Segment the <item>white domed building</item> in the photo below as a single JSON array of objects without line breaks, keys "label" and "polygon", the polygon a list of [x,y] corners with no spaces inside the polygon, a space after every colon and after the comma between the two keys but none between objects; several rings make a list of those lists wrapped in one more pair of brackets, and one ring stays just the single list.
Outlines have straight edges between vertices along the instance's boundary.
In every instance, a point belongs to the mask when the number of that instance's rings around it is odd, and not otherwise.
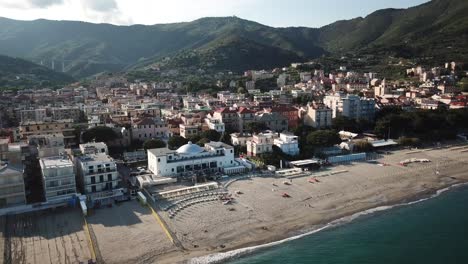
[{"label": "white domed building", "polygon": [[165,148],[152,149],[148,150],[148,169],[157,176],[189,176],[198,173],[204,173],[208,174],[213,173],[220,172],[228,174],[244,172],[247,168],[234,159],[234,147],[221,142],[210,142],[201,147],[191,142],[189,142],[176,150],[172,150]]}]

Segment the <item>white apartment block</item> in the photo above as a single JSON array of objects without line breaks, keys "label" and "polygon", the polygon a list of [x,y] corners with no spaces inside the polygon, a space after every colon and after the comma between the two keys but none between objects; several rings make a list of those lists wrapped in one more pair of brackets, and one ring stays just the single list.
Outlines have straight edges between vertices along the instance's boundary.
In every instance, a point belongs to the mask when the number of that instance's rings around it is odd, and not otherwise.
[{"label": "white apartment block", "polygon": [[89,154],[93,154],[102,153],[108,154],[108,148],[106,144],[102,142],[90,142],[92,143],[80,144],[79,147],[80,151],[85,155]]},{"label": "white apartment block", "polygon": [[298,136],[293,135],[284,133],[280,133],[280,134],[279,138],[275,138],[273,142],[273,144],[281,149],[283,153],[294,156],[299,154]]},{"label": "white apartment block", "polygon": [[38,122],[45,121],[43,120],[47,117],[46,110],[47,109],[28,109],[26,110],[20,110],[20,121],[22,122],[26,122],[30,121],[34,122]]},{"label": "white apartment block", "polygon": [[252,137],[250,134],[232,133],[231,135],[230,133],[231,139],[231,141],[232,145],[237,146],[246,146],[248,141],[252,139]]},{"label": "white apartment block", "polygon": [[304,117],[304,124],[315,128],[324,128],[331,127],[332,123],[332,119],[333,111],[328,107],[322,104],[311,104],[313,105],[308,105],[306,114]]},{"label": "white apartment block", "polygon": [[58,120],[71,119],[75,122],[79,121],[82,114],[80,113],[82,113],[79,107],[77,106],[64,106],[60,107],[57,107],[51,108],[52,116],[54,120]]},{"label": "white apartment block", "polygon": [[78,181],[86,194],[91,194],[106,191],[110,191],[116,188],[118,185],[119,180],[118,175],[116,164],[114,160],[111,157],[104,153],[97,153],[95,154],[90,154],[79,157],[76,157],[76,163],[78,174]]},{"label": "white apartment block", "polygon": [[207,117],[206,119],[205,117],[205,122],[207,126],[210,130],[215,130],[221,134],[225,132],[225,125],[222,121],[218,119],[212,118]]},{"label": "white apartment block", "polygon": [[72,162],[67,156],[56,156],[54,157],[48,157],[40,159],[40,164],[42,175],[43,184],[46,201],[66,201],[72,198],[76,193],[76,186],[75,177],[74,166]]},{"label": "white apartment block", "polygon": [[271,133],[260,133],[252,136],[252,139],[247,141],[246,143],[247,149],[247,155],[250,156],[257,156],[261,154],[266,153],[272,152],[273,142],[276,137],[277,137],[275,133],[269,132]]},{"label": "white apartment block", "polygon": [[324,97],[323,101],[325,105],[332,109],[333,113],[332,117],[334,118],[341,115],[353,119],[363,119],[370,120],[374,118],[375,112],[375,103],[374,99],[362,98],[356,95],[350,95],[337,94],[333,95],[329,95]]},{"label": "white apartment block", "polygon": [[25,204],[26,202],[25,190],[23,174],[23,166],[15,166],[5,163],[0,165],[0,208],[15,205]]}]

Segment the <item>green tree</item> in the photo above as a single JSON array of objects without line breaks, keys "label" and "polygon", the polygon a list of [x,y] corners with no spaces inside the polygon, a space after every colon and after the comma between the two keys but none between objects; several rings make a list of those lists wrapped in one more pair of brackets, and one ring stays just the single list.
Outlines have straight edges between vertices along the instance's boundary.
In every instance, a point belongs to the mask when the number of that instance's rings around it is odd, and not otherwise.
[{"label": "green tree", "polygon": [[404,146],[409,146],[416,147],[420,146],[421,143],[419,139],[417,138],[400,137],[397,142],[401,145]]},{"label": "green tree", "polygon": [[158,139],[150,139],[146,141],[145,141],[143,145],[143,147],[145,150],[159,148],[164,148],[166,147],[166,143],[162,140]]},{"label": "green tree", "polygon": [[259,133],[263,131],[268,129],[268,128],[265,123],[261,122],[250,122],[252,123],[247,123],[247,128],[252,134],[255,133]]},{"label": "green tree", "polygon": [[188,143],[188,140],[180,136],[175,135],[175,136],[170,137],[168,141],[168,148],[174,150]]},{"label": "green tree", "polygon": [[202,147],[207,143],[209,143],[211,140],[207,138],[203,138],[199,140],[195,143],[198,145]]},{"label": "green tree", "polygon": [[317,130],[319,131],[311,132],[307,137],[307,143],[313,146],[318,147],[327,147],[332,146],[341,142],[341,140],[338,134],[335,130]]},{"label": "green tree", "polygon": [[332,125],[333,129],[340,130],[348,131],[352,132],[356,132],[358,130],[358,126],[357,122],[353,119],[349,118],[345,116],[337,116],[337,117],[332,119]]},{"label": "green tree", "polygon": [[246,94],[247,92],[246,88],[242,87],[239,87],[237,91],[237,93],[242,94]]},{"label": "green tree", "polygon": [[212,141],[219,141],[221,137],[221,134],[215,130],[209,130],[205,131],[200,134],[201,138],[206,138]]},{"label": "green tree", "polygon": [[112,128],[103,126],[97,126],[99,127],[94,127],[83,132],[82,137],[82,139],[85,143],[94,141],[95,142],[109,142],[118,138],[117,134]]}]

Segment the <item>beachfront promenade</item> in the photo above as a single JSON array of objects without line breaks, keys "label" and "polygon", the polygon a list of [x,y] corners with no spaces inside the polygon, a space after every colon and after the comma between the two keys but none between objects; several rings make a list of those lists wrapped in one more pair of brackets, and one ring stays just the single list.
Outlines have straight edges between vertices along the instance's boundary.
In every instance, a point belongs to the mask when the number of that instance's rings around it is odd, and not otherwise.
[{"label": "beachfront promenade", "polygon": [[[75,210],[46,211],[39,214],[31,213],[14,217],[21,220],[19,225],[12,222],[12,216],[2,217],[1,222],[8,232],[2,232],[3,249],[9,251],[2,255],[10,259],[32,263],[52,262],[61,263],[85,262],[92,257],[103,263],[175,263],[195,257],[260,243],[274,241],[316,228],[335,219],[374,207],[413,200],[442,188],[462,182],[468,181],[468,146],[421,150],[400,150],[381,156],[375,161],[344,164],[313,172],[307,172],[289,177],[279,177],[269,173],[224,180],[215,188],[201,189],[197,192],[165,199],[158,199],[150,205],[156,210],[140,205],[136,200],[93,211],[84,224],[82,216]],[[428,161],[401,165],[402,160]]]}]

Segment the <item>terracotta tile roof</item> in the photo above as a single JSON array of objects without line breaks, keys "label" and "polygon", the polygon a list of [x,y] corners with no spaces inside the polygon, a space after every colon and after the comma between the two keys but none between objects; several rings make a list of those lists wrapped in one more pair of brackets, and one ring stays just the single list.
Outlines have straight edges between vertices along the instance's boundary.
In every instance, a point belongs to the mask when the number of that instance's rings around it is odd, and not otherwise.
[{"label": "terracotta tile roof", "polygon": [[255,113],[255,112],[254,110],[250,110],[250,109],[244,107],[240,107],[238,111],[238,113],[242,114],[251,113]]},{"label": "terracotta tile roof", "polygon": [[154,121],[153,118],[146,117],[146,118],[141,119],[135,122],[135,125],[152,125],[156,123]]},{"label": "terracotta tile roof", "polygon": [[226,107],[227,108],[220,108],[216,110],[216,112],[221,113],[236,113],[236,111],[234,110],[232,110]]}]

